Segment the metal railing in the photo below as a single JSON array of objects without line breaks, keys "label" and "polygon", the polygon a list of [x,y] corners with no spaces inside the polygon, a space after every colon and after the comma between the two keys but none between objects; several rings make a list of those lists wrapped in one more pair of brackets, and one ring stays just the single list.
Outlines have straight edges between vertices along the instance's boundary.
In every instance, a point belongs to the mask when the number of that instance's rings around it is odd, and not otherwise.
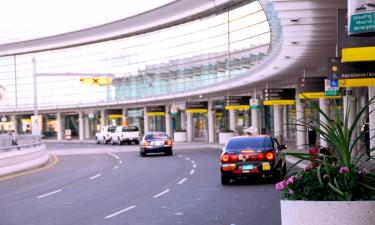
[{"label": "metal railing", "polygon": [[0,135],[0,152],[8,152],[14,150],[19,150],[27,148],[36,147],[44,143],[41,140],[40,136],[36,135],[17,135],[14,137],[10,135]]}]

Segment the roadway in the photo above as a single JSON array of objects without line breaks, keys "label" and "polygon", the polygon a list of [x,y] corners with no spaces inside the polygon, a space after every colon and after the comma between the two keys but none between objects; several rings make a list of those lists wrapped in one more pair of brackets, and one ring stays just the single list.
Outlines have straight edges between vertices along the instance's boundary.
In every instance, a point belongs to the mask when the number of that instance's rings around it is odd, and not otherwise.
[{"label": "roadway", "polygon": [[220,182],[219,161],[220,149],[207,148],[199,145],[184,145],[176,147],[173,156],[152,156],[144,158],[140,157],[138,151],[138,146],[120,146],[85,144],[68,144],[48,143],[47,147],[52,155],[57,155],[58,163],[51,168],[26,175],[0,181],[0,225],[118,225],[167,225],[178,224],[201,225],[243,225],[247,224],[258,225],[281,225],[280,216],[279,192],[274,189],[274,183],[269,181],[259,181],[242,182],[229,186],[222,186]]}]

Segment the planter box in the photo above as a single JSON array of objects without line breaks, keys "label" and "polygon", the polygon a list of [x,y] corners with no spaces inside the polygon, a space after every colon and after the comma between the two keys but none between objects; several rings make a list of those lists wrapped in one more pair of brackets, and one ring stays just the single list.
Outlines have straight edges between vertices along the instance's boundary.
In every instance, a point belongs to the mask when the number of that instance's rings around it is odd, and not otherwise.
[{"label": "planter box", "polygon": [[174,142],[187,142],[187,133],[185,132],[174,132]]},{"label": "planter box", "polygon": [[375,201],[306,201],[298,200],[300,201],[281,200],[281,215],[282,225],[354,225],[373,225],[375,222]]},{"label": "planter box", "polygon": [[234,136],[234,133],[232,132],[227,132],[223,133],[219,132],[219,144],[226,144],[228,140],[229,139]]}]

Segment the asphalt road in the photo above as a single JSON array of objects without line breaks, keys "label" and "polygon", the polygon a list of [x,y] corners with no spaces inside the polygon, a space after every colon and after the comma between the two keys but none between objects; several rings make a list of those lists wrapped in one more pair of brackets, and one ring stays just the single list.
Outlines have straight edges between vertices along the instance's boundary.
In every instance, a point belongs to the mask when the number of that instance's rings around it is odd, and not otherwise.
[{"label": "asphalt road", "polygon": [[261,181],[240,182],[230,186],[222,186],[220,182],[219,165],[218,161],[221,149],[185,149],[180,148],[175,150],[173,156],[152,156],[144,158],[140,157],[137,150],[139,146],[119,146],[84,144],[56,144],[50,143],[46,145],[52,154],[57,154],[58,162],[54,167],[45,170],[6,180],[0,181],[0,225],[125,225],[170,225],[177,224],[200,225],[276,225],[280,224],[279,192],[274,189],[274,183]]}]

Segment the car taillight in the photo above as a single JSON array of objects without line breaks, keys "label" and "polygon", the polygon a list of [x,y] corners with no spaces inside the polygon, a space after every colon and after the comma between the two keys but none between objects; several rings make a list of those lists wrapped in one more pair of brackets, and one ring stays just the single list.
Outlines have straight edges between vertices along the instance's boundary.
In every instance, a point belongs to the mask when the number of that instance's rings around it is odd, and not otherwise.
[{"label": "car taillight", "polygon": [[225,163],[229,162],[230,158],[231,157],[227,154],[223,154],[221,158],[221,160],[224,164]]},{"label": "car taillight", "polygon": [[146,146],[151,146],[151,144],[147,141],[145,140],[143,145]]},{"label": "car taillight", "polygon": [[236,162],[238,159],[238,155],[236,154],[230,154],[224,153],[226,154],[223,154],[221,158],[221,162],[225,163],[230,162]]},{"label": "car taillight", "polygon": [[264,153],[260,153],[256,156],[259,158],[257,159],[261,161],[265,159],[265,157]]},{"label": "car taillight", "polygon": [[164,143],[167,145],[172,145],[172,140],[168,140]]},{"label": "car taillight", "polygon": [[269,161],[273,161],[275,158],[275,156],[273,152],[267,152],[265,156],[265,158]]}]

